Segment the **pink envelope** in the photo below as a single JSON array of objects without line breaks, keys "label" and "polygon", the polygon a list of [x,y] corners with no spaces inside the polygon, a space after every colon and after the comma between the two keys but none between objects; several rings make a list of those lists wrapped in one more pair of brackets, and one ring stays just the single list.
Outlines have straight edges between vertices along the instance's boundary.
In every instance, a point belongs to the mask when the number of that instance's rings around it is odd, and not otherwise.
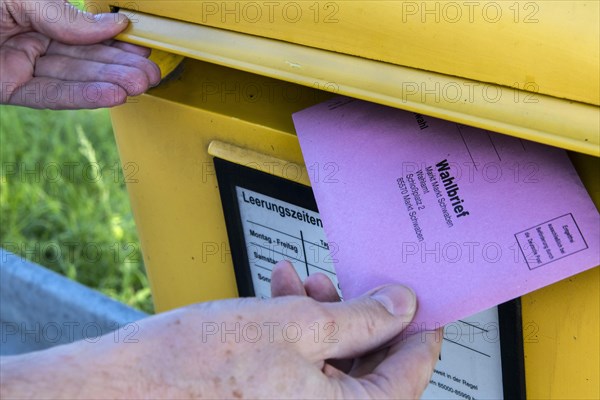
[{"label": "pink envelope", "polygon": [[420,330],[429,330],[478,312],[596,266],[600,263],[599,243],[600,223],[599,213],[581,182],[564,150],[520,139],[384,106],[347,98],[337,98],[294,114],[293,118],[329,242],[334,244],[333,258],[344,299],[355,297],[379,285],[396,282],[411,286],[418,295],[419,308],[414,322]]}]

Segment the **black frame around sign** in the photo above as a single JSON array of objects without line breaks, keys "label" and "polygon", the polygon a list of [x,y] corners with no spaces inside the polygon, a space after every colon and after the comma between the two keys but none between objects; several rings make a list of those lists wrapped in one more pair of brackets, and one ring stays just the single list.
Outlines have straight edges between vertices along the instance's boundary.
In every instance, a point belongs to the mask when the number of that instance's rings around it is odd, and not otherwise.
[{"label": "black frame around sign", "polygon": [[[236,192],[236,187],[240,187],[260,193],[318,213],[317,205],[311,188],[298,183],[215,157],[214,162],[232,257],[238,290],[240,297],[254,297],[254,292],[241,218],[239,205]],[[505,399],[526,399],[522,329],[521,304],[520,298],[498,305],[501,356],[502,362],[503,390]]]}]

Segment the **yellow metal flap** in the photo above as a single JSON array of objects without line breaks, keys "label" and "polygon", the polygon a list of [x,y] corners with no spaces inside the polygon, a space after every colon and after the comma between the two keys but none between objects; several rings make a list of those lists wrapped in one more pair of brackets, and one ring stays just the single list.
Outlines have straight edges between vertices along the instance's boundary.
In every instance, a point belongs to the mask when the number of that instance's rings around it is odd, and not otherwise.
[{"label": "yellow metal flap", "polygon": [[[302,184],[306,186],[310,186],[310,182],[308,172],[305,166],[285,160],[267,155],[242,147],[216,140],[212,140],[208,147],[208,152],[211,156],[216,157],[244,166],[267,173]],[[294,174],[285,174],[288,169],[293,169]]]},{"label": "yellow metal flap", "polygon": [[358,1],[354,0],[328,1],[266,1],[262,2],[226,1],[144,0],[128,2],[102,0],[101,4],[133,8],[132,19],[140,12],[284,41],[390,63],[521,89],[596,105],[600,104],[599,62],[600,44],[600,6],[598,0],[484,1]]},{"label": "yellow metal flap", "polygon": [[349,96],[433,116],[593,155],[600,156],[600,118],[599,107],[501,86],[484,83],[303,46],[144,14],[136,13],[131,25],[120,38],[127,41],[205,61]]}]

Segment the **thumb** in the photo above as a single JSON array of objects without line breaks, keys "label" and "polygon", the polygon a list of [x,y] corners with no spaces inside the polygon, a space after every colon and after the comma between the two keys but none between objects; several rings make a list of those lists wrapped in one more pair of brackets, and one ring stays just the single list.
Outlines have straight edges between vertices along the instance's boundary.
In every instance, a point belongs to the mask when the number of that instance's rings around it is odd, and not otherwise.
[{"label": "thumb", "polygon": [[129,20],[125,15],[118,13],[110,13],[94,14],[80,10],[65,1],[57,0],[35,1],[35,8],[27,11],[26,16],[30,24],[35,30],[44,34],[53,39],[66,44],[94,44],[114,37],[128,26]]},{"label": "thumb", "polygon": [[319,359],[336,359],[356,357],[381,347],[402,332],[412,319],[417,308],[416,296],[412,290],[400,285],[388,285],[375,290],[359,298],[339,303],[327,303],[323,305],[334,319],[338,334],[335,343],[326,343],[320,350]]}]

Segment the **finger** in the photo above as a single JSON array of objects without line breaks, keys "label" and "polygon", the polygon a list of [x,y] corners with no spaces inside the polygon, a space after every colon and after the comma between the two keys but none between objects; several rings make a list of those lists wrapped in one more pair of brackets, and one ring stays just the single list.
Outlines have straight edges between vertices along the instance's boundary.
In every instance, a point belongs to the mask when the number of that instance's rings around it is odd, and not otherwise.
[{"label": "finger", "polygon": [[142,46],[124,42],[113,39],[109,39],[101,42],[101,44],[121,49],[122,50],[139,55],[146,58],[150,56],[152,49],[147,47]]},{"label": "finger", "polygon": [[339,302],[340,298],[336,289],[332,281],[324,274],[320,273],[312,274],[305,280],[304,285],[305,290],[308,296],[320,302]]},{"label": "finger", "polygon": [[33,65],[39,56],[44,54],[47,50],[51,42],[51,40],[42,34],[35,32],[26,32],[12,37],[5,41],[0,48],[0,52],[6,49],[10,49],[13,51],[17,51],[27,56],[28,62]]},{"label": "finger", "polygon": [[146,58],[150,56],[152,50],[150,48],[119,41],[114,41],[111,46],[122,50],[131,53],[133,53],[142,57]]},{"label": "finger", "polygon": [[293,295],[306,296],[306,292],[302,283],[297,273],[292,264],[289,261],[285,260],[279,262],[274,268],[271,277],[271,293],[272,297],[288,296]]},{"label": "finger", "polygon": [[80,46],[74,45],[67,45],[54,41],[49,47],[45,55],[61,55],[77,59],[94,61],[106,64],[115,64],[128,66],[142,70],[148,78],[148,82],[152,85],[160,83],[161,71],[155,63],[140,55],[132,53],[113,47],[101,44]]},{"label": "finger", "polygon": [[354,364],[354,360],[352,359],[341,359],[339,360],[326,360],[326,364],[344,373],[349,373],[352,369]]},{"label": "finger", "polygon": [[0,73],[2,80],[0,87],[0,103],[5,104],[14,90],[32,78],[35,63],[39,56],[45,52],[49,44],[49,40],[39,33],[31,32],[18,35],[6,41],[0,48]]},{"label": "finger", "polygon": [[120,87],[111,83],[101,82],[83,82],[61,81],[56,79],[42,78],[33,78],[24,85],[18,88],[12,93],[7,102],[9,104],[25,106],[32,108],[47,109],[91,109],[109,107],[125,103],[127,97],[126,92]]},{"label": "finger", "polygon": [[83,60],[60,55],[47,55],[39,58],[36,64],[34,76],[39,77],[53,78],[60,80],[67,80],[87,82],[95,82],[100,81],[112,83],[120,86],[131,96],[139,95],[144,92],[149,88],[150,84],[146,75],[142,70],[124,65],[118,65],[106,64],[93,61]]},{"label": "finger", "polygon": [[359,298],[339,303],[319,303],[322,315],[317,318],[315,323],[332,327],[335,331],[335,340],[319,341],[317,346],[307,346],[303,350],[306,356],[315,360],[324,359],[340,359],[357,357],[380,347],[398,335],[409,323],[412,319],[416,310],[416,297],[413,291],[401,285],[389,285],[377,289]]},{"label": "finger", "polygon": [[442,329],[432,331],[425,331],[408,337],[391,348],[386,358],[368,375],[358,379],[368,392],[377,394],[382,397],[409,398],[419,398],[429,382],[434,367],[438,360],[442,339]]},{"label": "finger", "polygon": [[128,25],[129,21],[125,15],[116,13],[93,14],[82,11],[62,0],[47,0],[42,7],[33,8],[27,4],[32,2],[19,2],[21,8],[20,12],[31,26],[36,30],[47,35],[53,39],[70,44],[94,44],[113,37],[125,29]]},{"label": "finger", "polygon": [[355,359],[354,363],[348,373],[351,377],[361,377],[368,374],[372,373],[375,368],[387,357],[390,350],[389,346],[382,349],[374,352],[365,356]]}]

